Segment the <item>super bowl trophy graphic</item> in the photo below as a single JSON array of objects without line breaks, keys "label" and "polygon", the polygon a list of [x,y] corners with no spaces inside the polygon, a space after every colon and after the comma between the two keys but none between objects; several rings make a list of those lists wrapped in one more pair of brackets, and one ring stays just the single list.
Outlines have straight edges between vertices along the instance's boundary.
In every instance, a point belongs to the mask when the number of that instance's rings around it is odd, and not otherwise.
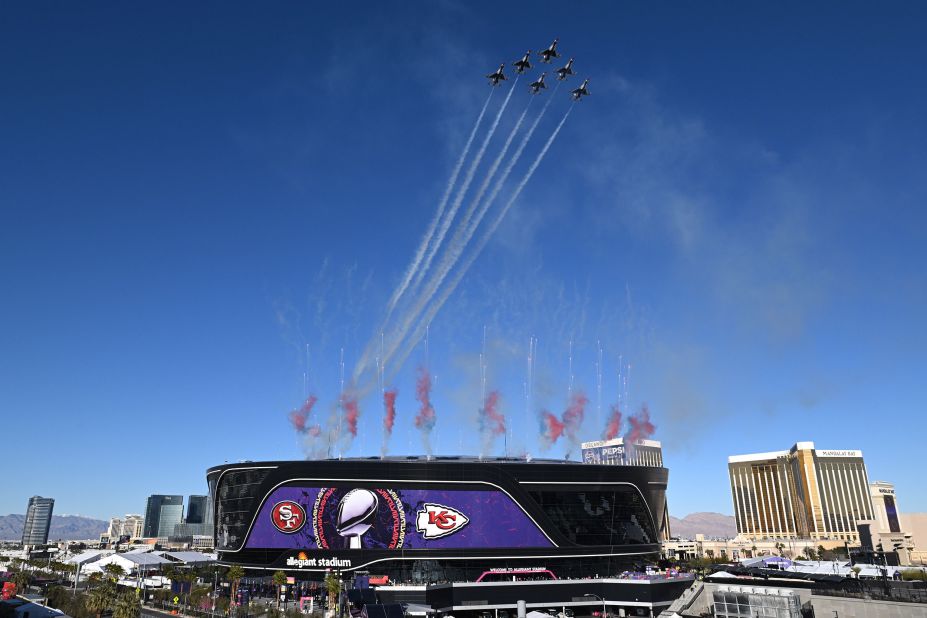
[{"label": "super bowl trophy graphic", "polygon": [[338,505],[336,531],[340,536],[349,538],[348,547],[352,549],[358,549],[362,548],[361,536],[367,532],[372,525],[378,506],[378,499],[375,493],[366,489],[352,489],[343,497]]}]

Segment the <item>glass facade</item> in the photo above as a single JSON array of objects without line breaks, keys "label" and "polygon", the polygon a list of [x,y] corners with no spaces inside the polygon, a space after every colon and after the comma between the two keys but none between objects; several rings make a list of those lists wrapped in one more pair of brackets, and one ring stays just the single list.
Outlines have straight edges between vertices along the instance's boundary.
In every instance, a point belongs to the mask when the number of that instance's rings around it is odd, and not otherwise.
[{"label": "glass facade", "polygon": [[54,504],[54,499],[37,496],[33,496],[29,500],[26,517],[24,523],[22,538],[22,545],[39,545],[46,544],[48,539]]},{"label": "glass facade", "polygon": [[570,488],[545,491],[533,491],[529,493],[557,529],[574,544],[585,546],[605,546],[647,544],[659,542],[655,533],[650,512],[636,488],[624,486],[608,491],[580,491]]},{"label": "glass facade", "polygon": [[[144,537],[167,537],[173,533],[173,526],[182,522],[183,512],[183,495],[150,495],[147,502],[144,523]],[[167,516],[167,521],[162,524],[162,513]],[[163,507],[172,507],[165,511]]]},{"label": "glass facade", "polygon": [[269,473],[269,469],[254,468],[242,470],[230,470],[223,475],[221,484],[216,488],[217,506],[216,549],[235,550],[242,545],[258,506],[258,501],[263,497],[260,493],[261,484]]}]

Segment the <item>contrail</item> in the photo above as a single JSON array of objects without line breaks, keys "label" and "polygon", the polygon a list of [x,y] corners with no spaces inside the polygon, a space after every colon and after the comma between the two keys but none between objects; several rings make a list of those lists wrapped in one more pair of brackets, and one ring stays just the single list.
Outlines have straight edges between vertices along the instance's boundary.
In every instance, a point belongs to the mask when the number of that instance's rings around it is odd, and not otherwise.
[{"label": "contrail", "polygon": [[[401,285],[402,293],[394,293],[389,303],[386,316],[383,321],[384,328],[401,295],[409,287],[409,281],[414,275],[413,290],[418,286],[429,267],[435,253],[442,242],[461,204],[478,166],[508,104],[518,80],[517,75],[491,126],[465,176],[463,184],[442,220],[441,214],[454,187],[450,183],[426,236],[430,242],[424,242],[413,261],[414,269],[411,265]],[[366,368],[374,345],[373,338],[366,347],[355,368],[353,382],[359,385],[361,375]],[[467,146],[453,173],[454,183],[479,125],[479,120],[468,138]],[[478,119],[482,119],[492,94],[491,92]],[[430,245],[424,260],[424,265],[418,268],[422,260],[421,256]],[[436,227],[438,231],[437,239],[433,237]],[[361,387],[361,392],[366,392],[366,388]],[[395,344],[390,349],[395,351]]]},{"label": "contrail", "polygon": [[441,244],[463,200],[482,158],[508,104],[517,84],[518,76],[515,80],[500,108],[472,163],[469,167],[462,186],[459,190],[438,232],[437,239],[432,244],[428,253],[425,258],[424,266],[417,272],[413,284],[413,288],[417,288],[428,269],[434,256]]},{"label": "contrail", "polygon": [[[517,162],[553,99],[549,97],[539,115],[523,138],[516,152],[506,167],[502,175],[493,188],[490,198],[483,204],[474,220],[470,221],[473,208],[477,204],[478,199],[472,203],[467,215],[462,220],[451,242],[451,246],[444,254],[436,272],[413,308],[407,312],[406,320],[400,325],[398,335],[392,342],[387,356],[392,356],[419,314],[423,311],[458,260],[469,243],[486,213],[503,186],[505,181]],[[491,176],[489,176],[480,192],[480,196],[484,193]],[[504,147],[506,151],[515,133],[513,131]],[[519,121],[521,123],[528,109],[527,107]],[[493,175],[498,164],[489,172]],[[496,163],[501,162],[500,156]]]},{"label": "contrail", "polygon": [[[508,201],[496,216],[488,230],[480,237],[474,250],[468,255],[463,264],[456,272],[443,292],[432,304],[401,351],[398,359],[391,362],[393,376],[403,364],[422,335],[426,327],[431,321],[456,288],[459,283],[491,238],[509,210],[517,199],[544,157],[573,109],[572,103],[548,139]],[[392,351],[388,356],[392,358]]]},{"label": "contrail", "polygon": [[441,200],[417,251],[402,280],[390,299],[387,308],[387,320],[394,309],[397,303],[408,286],[420,263],[433,237],[446,206],[473,141],[490,102],[495,89],[492,89],[483,106],[465,144],[464,148],[454,167]]}]

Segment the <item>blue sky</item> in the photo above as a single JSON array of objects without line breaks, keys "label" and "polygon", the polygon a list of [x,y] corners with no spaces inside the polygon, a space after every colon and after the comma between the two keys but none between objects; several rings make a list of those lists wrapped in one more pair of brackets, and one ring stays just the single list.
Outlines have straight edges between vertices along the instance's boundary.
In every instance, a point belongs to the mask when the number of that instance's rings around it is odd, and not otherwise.
[{"label": "blue sky", "polygon": [[[616,400],[618,360],[632,365],[626,408],[648,404],[670,469],[670,510],[731,512],[725,460],[729,454],[786,449],[798,440],[864,451],[871,478],[896,482],[901,510],[927,510],[927,494],[916,461],[924,424],[927,279],[925,268],[927,101],[927,8],[918,3],[583,3],[423,3],[328,5],[303,3],[7,4],[0,22],[3,134],[0,144],[0,391],[7,479],[0,512],[22,512],[32,493],[56,497],[56,511],[103,517],[142,510],[148,493],[201,493],[206,468],[226,461],[300,458],[306,446],[288,425],[287,413],[302,402],[306,369],[322,424],[337,413],[342,348],[348,378],[383,320],[387,303],[419,245],[489,89],[483,75],[556,37],[593,93],[571,115],[511,210],[430,324],[427,354],[417,338],[391,384],[398,388],[398,416],[390,453],[423,452],[422,438],[413,426],[415,370],[427,361],[434,383],[434,452],[476,454],[483,448],[477,427],[481,338],[486,327],[487,388],[499,389],[510,429],[509,452],[558,457],[576,449],[561,441],[545,451],[539,439],[537,411],[565,409],[572,339],[574,388],[591,396],[579,439],[599,438],[607,409]],[[502,205],[571,104],[563,87],[539,96],[554,99],[494,207]],[[346,456],[380,453],[382,411],[376,396],[362,398],[358,437],[333,446]],[[519,81],[474,180],[474,189],[529,99],[526,79]],[[531,407],[523,396],[529,337],[538,340]],[[490,100],[491,119],[512,84],[511,77]],[[596,361],[602,346],[602,397],[598,397]],[[536,100],[525,116],[532,123],[543,103]]]}]

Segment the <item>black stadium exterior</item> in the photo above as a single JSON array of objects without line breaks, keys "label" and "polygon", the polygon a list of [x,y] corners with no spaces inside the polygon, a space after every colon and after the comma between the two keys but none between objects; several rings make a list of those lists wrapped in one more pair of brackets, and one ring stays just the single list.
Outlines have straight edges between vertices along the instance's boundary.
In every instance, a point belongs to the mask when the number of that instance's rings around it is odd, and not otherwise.
[{"label": "black stadium exterior", "polygon": [[388,576],[390,581],[426,584],[441,582],[476,582],[482,573],[537,569],[548,570],[559,579],[603,578],[625,571],[640,570],[657,559],[667,517],[665,511],[668,469],[655,467],[594,465],[568,461],[504,458],[482,459],[455,457],[385,457],[228,464],[209,469],[207,475],[214,511],[216,549],[220,563],[241,565],[253,572],[283,570],[317,580],[330,570]]}]

